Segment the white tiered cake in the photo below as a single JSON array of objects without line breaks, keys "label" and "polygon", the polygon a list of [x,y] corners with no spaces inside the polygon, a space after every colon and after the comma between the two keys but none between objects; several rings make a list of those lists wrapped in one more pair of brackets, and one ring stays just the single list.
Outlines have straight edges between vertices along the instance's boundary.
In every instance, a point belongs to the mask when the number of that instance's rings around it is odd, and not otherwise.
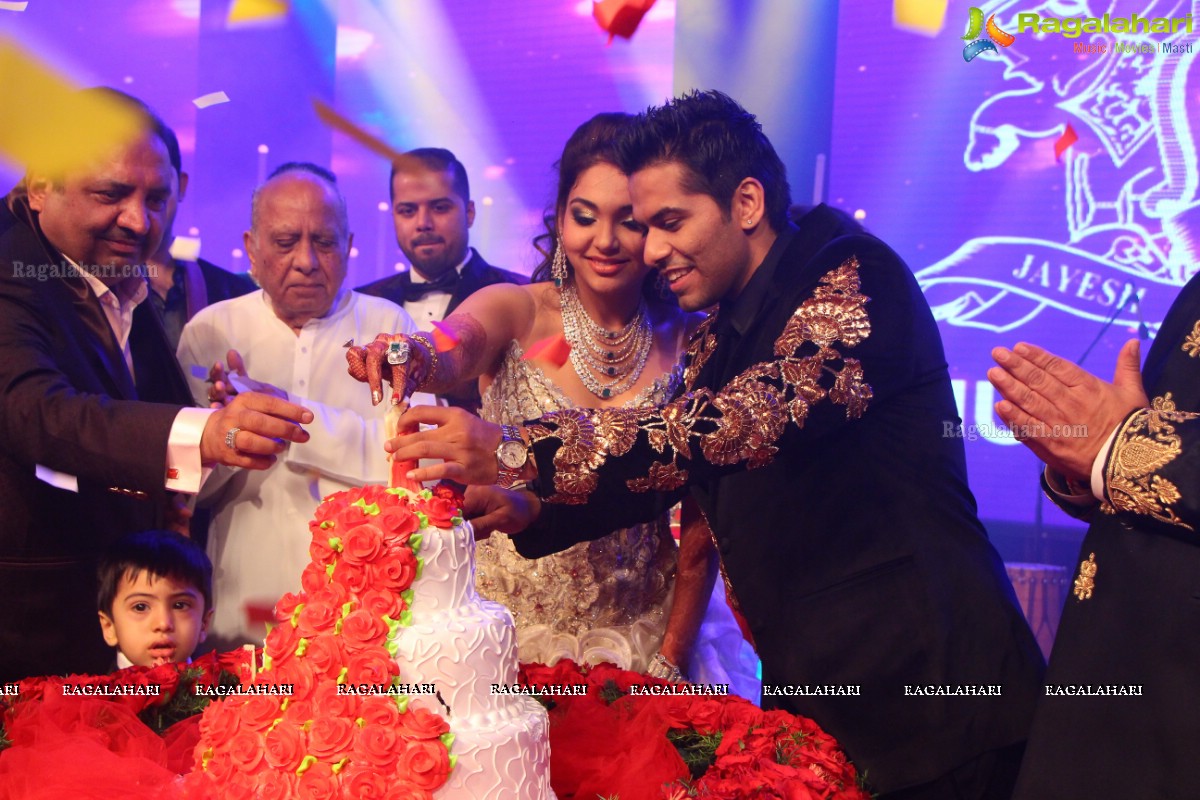
[{"label": "white tiered cake", "polygon": [[325,497],[310,525],[312,561],[301,576],[302,592],[284,596],[275,608],[278,623],[266,640],[264,667],[245,691],[209,706],[201,719],[196,768],[186,779],[190,798],[376,797],[386,790],[439,800],[555,800],[549,781],[548,718],[544,707],[525,695],[493,691],[493,684],[513,687],[517,678],[515,628],[506,607],[481,599],[474,590],[474,531],[460,518],[462,498],[449,490],[365,487]]},{"label": "white tiered cake", "polygon": [[414,586],[411,625],[399,629],[393,638],[401,683],[433,683],[440,695],[413,695],[409,704],[444,714],[455,737],[451,751],[458,759],[445,785],[434,795],[438,798],[471,798],[481,800],[550,800],[555,797],[549,782],[548,720],[545,708],[530,697],[493,690],[493,686],[510,687],[516,684],[518,668],[514,621],[503,605],[482,599],[475,590],[474,539],[469,522],[447,530],[425,529],[421,547],[423,573]]}]

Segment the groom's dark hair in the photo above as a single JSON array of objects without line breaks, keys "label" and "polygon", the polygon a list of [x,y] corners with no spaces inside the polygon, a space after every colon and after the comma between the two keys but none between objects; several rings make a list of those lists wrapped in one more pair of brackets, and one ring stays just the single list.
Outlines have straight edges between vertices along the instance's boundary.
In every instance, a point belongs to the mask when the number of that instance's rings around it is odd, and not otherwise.
[{"label": "groom's dark hair", "polygon": [[652,107],[638,116],[622,135],[617,144],[618,165],[627,175],[659,163],[678,162],[686,168],[683,187],[687,192],[711,196],[728,219],[735,191],[744,178],[756,178],[764,187],[766,219],[776,233],[785,229],[790,199],[786,169],[755,117],[726,95],[717,90],[692,92],[658,107]]}]

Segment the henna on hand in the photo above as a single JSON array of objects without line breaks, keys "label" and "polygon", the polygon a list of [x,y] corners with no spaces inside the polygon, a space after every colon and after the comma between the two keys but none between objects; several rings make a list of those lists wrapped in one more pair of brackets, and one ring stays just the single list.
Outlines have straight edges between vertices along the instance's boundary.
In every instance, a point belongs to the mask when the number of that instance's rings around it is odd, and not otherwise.
[{"label": "henna on hand", "polygon": [[[438,330],[417,338],[404,334],[380,334],[368,345],[348,345],[346,354],[349,375],[369,385],[373,404],[378,405],[383,399],[382,388],[385,377],[393,388],[392,403],[401,403],[419,386],[430,393],[446,392],[464,381],[478,377],[486,365],[480,363],[488,341],[486,331],[478,320],[467,314],[456,314],[439,324]],[[409,345],[409,354],[405,364],[392,364],[387,361],[390,345],[403,341]],[[427,342],[438,348],[437,353],[427,352]]]}]

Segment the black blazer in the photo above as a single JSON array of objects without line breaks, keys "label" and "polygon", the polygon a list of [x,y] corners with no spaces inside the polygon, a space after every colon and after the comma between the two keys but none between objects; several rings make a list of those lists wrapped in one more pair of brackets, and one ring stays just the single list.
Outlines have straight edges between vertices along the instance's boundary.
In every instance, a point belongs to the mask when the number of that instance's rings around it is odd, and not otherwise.
[{"label": "black blazer", "polygon": [[[689,347],[683,393],[661,411],[559,412],[531,425],[540,494],[586,505],[544,503],[542,520],[513,539],[521,554],[536,557],[646,518],[691,490],[705,512],[763,663],[764,685],[861,686],[860,696],[765,696],[764,703],[811,717],[840,741],[874,790],[886,793],[933,780],[983,752],[1022,741],[1028,730],[1044,664],[1000,561],[979,521],[967,482],[962,439],[944,436],[944,425],[959,423],[938,329],[911,272],[889,248],[823,205],[801,219],[797,231],[780,237],[764,264],[774,263],[773,276],[761,267],[732,308],[723,308],[703,326]],[[1001,696],[914,696],[911,688],[948,686],[1000,686]]]},{"label": "black blazer", "polygon": [[[1183,289],[1165,319],[1142,368],[1146,395],[1163,408],[1168,394],[1180,416],[1135,412],[1121,427],[1105,468],[1110,498],[1115,484],[1129,497],[1115,513],[1094,513],[1076,562],[1075,585],[1067,598],[1045,682],[1050,686],[1140,687],[1140,695],[1082,696],[1048,694],[1039,705],[1015,797],[1028,799],[1117,797],[1192,798],[1200,796],[1200,772],[1195,763],[1196,742],[1200,742],[1200,634],[1200,416],[1200,293],[1200,277],[1194,277]],[[1081,573],[1084,563],[1093,574],[1088,581]],[[1150,418],[1167,425],[1151,430]]]},{"label": "black blazer", "polygon": [[208,305],[247,294],[258,288],[252,279],[244,274],[233,273],[202,258],[196,259],[205,283]]},{"label": "black blazer", "polygon": [[[525,276],[490,265],[471,247],[471,256],[463,267],[449,303],[446,316],[450,315],[469,296],[485,286],[500,283],[524,284],[529,281]],[[411,282],[410,272],[405,271],[360,287],[356,291],[384,298],[403,307],[406,289]],[[471,380],[442,395],[450,405],[463,408],[473,413],[478,413],[480,406],[480,397],[477,380]]]},{"label": "black blazer", "polygon": [[[113,656],[100,637],[96,613],[95,568],[99,554],[120,534],[161,525],[167,498],[165,487],[166,446],[170,427],[180,407],[191,404],[190,394],[153,309],[145,302],[136,309],[130,340],[136,386],[98,300],[83,279],[73,275],[69,263],[42,237],[26,204],[17,200],[15,214],[0,203],[0,436],[0,505],[5,521],[0,527],[0,682],[34,674],[103,671]],[[37,465],[78,477],[78,493],[56,488],[34,476]]]}]

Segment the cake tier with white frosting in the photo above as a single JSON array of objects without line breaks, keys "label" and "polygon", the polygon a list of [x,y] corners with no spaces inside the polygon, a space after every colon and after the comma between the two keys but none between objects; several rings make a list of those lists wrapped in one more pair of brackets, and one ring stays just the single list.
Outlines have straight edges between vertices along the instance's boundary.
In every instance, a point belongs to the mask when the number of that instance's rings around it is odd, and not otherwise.
[{"label": "cake tier with white frosting", "polygon": [[410,623],[398,628],[392,639],[402,684],[433,684],[438,694],[414,694],[408,702],[415,707],[424,707],[444,715],[455,737],[450,751],[457,761],[446,784],[434,794],[438,800],[555,800],[549,779],[549,725],[546,711],[538,702],[526,696],[494,690],[494,686],[510,687],[516,683],[518,666],[515,627],[507,607],[478,597],[475,589],[474,536],[469,523],[446,530],[424,528],[418,553],[423,563],[420,577],[414,584]]}]

